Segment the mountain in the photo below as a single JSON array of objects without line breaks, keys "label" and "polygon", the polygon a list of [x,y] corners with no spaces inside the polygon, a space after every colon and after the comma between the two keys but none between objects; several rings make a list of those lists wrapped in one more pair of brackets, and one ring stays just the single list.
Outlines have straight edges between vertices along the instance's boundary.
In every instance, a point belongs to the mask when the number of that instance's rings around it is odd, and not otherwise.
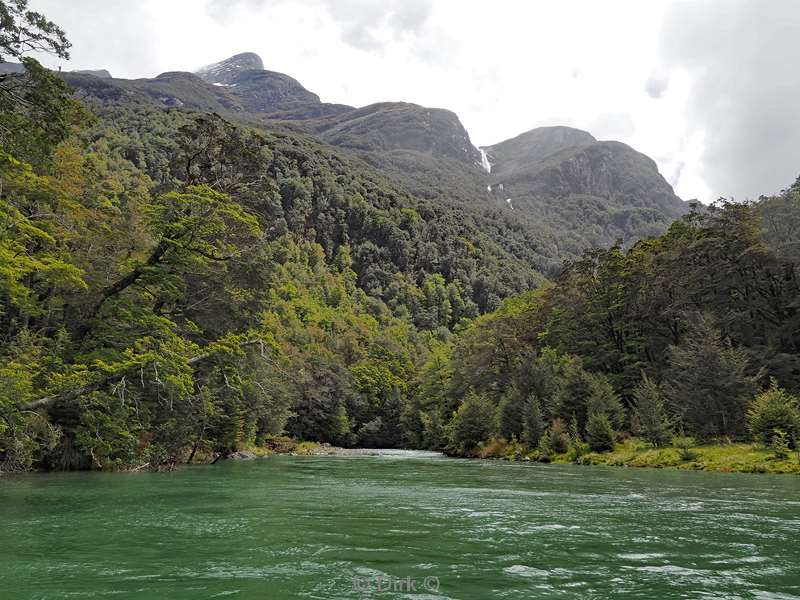
[{"label": "mountain", "polygon": [[588,132],[564,126],[541,127],[493,145],[476,149],[460,119],[452,111],[403,102],[383,102],[360,107],[328,103],[288,75],[264,69],[264,63],[257,54],[247,52],[201,68],[196,73],[169,72],[150,79],[126,80],[104,79],[77,73],[62,74],[83,98],[117,102],[154,103],[163,107],[211,112],[270,131],[281,131],[310,136],[379,171],[383,177],[412,195],[433,200],[457,209],[468,205],[479,211],[501,212],[509,227],[527,232],[523,236],[540,240],[537,248],[549,247],[547,254],[566,259],[576,258],[586,247],[611,245],[619,241],[628,246],[643,238],[661,234],[672,221],[689,209],[674,193],[650,158],[619,142],[597,140]]},{"label": "mountain", "polygon": [[277,119],[311,119],[349,111],[354,108],[348,106],[322,103],[317,95],[303,87],[297,80],[285,74],[266,70],[260,57],[253,53],[242,53],[200,69],[196,74],[203,80],[216,86],[225,87],[231,96],[237,100],[242,110],[252,113],[274,114]]},{"label": "mountain", "polygon": [[448,110],[423,107],[412,103],[388,102],[374,104],[342,114],[339,118],[329,121],[316,129],[322,139],[334,145],[376,152],[406,150],[458,160],[473,165],[480,162],[480,152],[472,145],[468,134],[455,113]]},{"label": "mountain", "polygon": [[[587,246],[608,246],[619,240],[628,245],[641,238],[659,235],[675,219],[688,212],[688,205],[675,195],[672,188],[659,172],[653,160],[623,143],[612,141],[598,141],[587,132],[567,127],[543,127],[532,130],[514,138],[483,149],[491,165],[488,189],[497,202],[504,202],[512,209],[524,212],[568,235],[562,242],[562,252],[573,255]],[[585,225],[580,231],[574,231],[577,223]]]},{"label": "mountain", "polygon": [[264,71],[264,65],[262,59],[255,53],[247,52],[235,55],[225,60],[203,67],[197,71],[197,75],[206,81],[214,84],[225,85],[233,85],[242,72],[251,71]]},{"label": "mountain", "polygon": [[529,167],[565,148],[574,147],[595,142],[595,138],[587,132],[565,126],[554,126],[537,128],[495,145],[482,148],[486,154],[490,168],[490,172],[497,176],[503,177],[510,173]]},{"label": "mountain", "polygon": [[97,69],[95,70],[75,70],[71,72],[75,73],[94,76],[99,78],[106,79],[111,79],[112,77],[111,73],[105,69]]}]

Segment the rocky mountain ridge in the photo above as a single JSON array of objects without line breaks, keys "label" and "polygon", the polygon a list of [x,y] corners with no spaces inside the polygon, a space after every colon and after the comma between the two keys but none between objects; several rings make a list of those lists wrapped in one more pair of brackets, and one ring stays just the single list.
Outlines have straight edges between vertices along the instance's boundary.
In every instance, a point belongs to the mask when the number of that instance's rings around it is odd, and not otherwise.
[{"label": "rocky mountain ridge", "polygon": [[489,209],[513,212],[516,220],[528,218],[553,230],[562,257],[576,256],[587,246],[612,244],[619,240],[628,245],[643,237],[660,234],[673,220],[688,211],[688,205],[677,197],[653,160],[620,142],[596,140],[589,132],[562,126],[540,127],[490,146],[475,147],[457,115],[451,111],[403,102],[382,102],[358,108],[341,104],[326,103],[291,76],[265,69],[260,56],[248,51],[202,68],[195,72],[169,72],[150,79],[113,79],[100,72],[62,73],[81,97],[103,101],[111,99],[156,103],[165,107],[209,112],[268,128],[285,128],[304,133],[361,158],[413,194],[449,202],[483,204]]}]

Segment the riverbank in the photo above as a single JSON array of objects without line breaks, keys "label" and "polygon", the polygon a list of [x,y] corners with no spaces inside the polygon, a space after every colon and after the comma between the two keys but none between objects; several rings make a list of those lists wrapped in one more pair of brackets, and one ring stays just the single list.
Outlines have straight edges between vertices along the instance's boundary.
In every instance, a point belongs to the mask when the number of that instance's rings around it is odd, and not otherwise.
[{"label": "riverbank", "polygon": [[[707,444],[681,448],[675,447],[656,448],[638,438],[628,438],[607,452],[578,452],[573,448],[563,453],[553,453],[546,457],[541,456],[538,449],[531,449],[520,443],[496,439],[482,445],[469,455],[445,453],[455,457],[595,466],[632,467],[737,473],[800,474],[800,454],[794,450],[784,458],[776,458],[772,449],[750,443]],[[263,441],[261,445],[249,445],[223,457],[201,453],[196,456],[195,463],[213,463],[222,458],[230,460],[247,460],[278,455],[303,456],[360,456],[380,454],[387,451],[368,448],[345,448],[312,441],[300,441],[287,436],[276,436]],[[140,470],[148,466],[144,465],[130,470]]]},{"label": "riverbank", "polygon": [[765,447],[749,443],[710,444],[681,448],[673,447],[655,448],[639,439],[631,438],[615,445],[613,450],[608,452],[590,452],[577,456],[574,451],[554,454],[543,460],[537,450],[530,451],[521,444],[495,440],[480,448],[478,454],[479,458],[578,464],[585,465],[600,465],[620,467],[638,467],[725,472],[787,474],[800,474],[800,461],[795,450],[784,459],[775,458],[773,451]]}]

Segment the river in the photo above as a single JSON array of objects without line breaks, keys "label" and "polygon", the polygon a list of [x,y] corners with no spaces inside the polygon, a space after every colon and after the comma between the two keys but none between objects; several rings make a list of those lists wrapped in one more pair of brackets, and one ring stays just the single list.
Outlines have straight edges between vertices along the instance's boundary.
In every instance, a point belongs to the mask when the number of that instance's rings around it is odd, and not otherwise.
[{"label": "river", "polygon": [[766,476],[528,464],[452,459],[422,452],[387,452],[372,456],[276,457],[185,468],[169,473],[77,473],[4,476],[0,479],[0,598],[14,600],[92,598],[159,600],[313,598],[527,599],[532,598],[800,598],[800,477]]}]

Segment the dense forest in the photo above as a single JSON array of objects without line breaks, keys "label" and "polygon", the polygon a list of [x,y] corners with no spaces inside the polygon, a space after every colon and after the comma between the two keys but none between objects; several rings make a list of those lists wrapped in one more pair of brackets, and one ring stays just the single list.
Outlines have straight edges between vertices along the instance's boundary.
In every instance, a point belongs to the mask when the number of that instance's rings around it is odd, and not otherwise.
[{"label": "dense forest", "polygon": [[800,392],[800,181],[779,196],[749,203],[721,202],[678,219],[664,235],[626,247],[593,249],[557,270],[552,240],[534,240],[497,211],[460,207],[409,193],[375,168],[302,133],[274,130],[186,109],[165,109],[127,98],[78,100],[63,79],[24,55],[35,49],[66,57],[70,46],[61,30],[18,0],[0,4],[0,60],[20,59],[25,71],[0,76],[0,470],[154,468],[220,457],[281,435],[344,446],[434,448],[471,456],[498,439],[523,445],[543,459],[555,453],[609,450],[618,438],[636,434],[656,446],[668,444],[675,435],[700,439],[756,439],[779,449],[793,446],[800,432],[796,393]]},{"label": "dense forest", "polygon": [[442,417],[457,411],[451,425],[451,441],[467,454],[492,437],[516,438],[537,447],[542,456],[586,443],[593,450],[609,449],[619,435],[637,434],[656,446],[668,444],[676,434],[708,441],[750,439],[792,445],[800,432],[796,398],[790,394],[800,392],[800,289],[798,279],[800,208],[800,180],[780,196],[742,205],[723,201],[675,222],[664,236],[640,242],[626,252],[618,247],[587,251],[583,258],[567,265],[559,278],[541,289],[506,301],[498,311],[478,318],[457,338],[446,360],[427,366],[429,380],[444,382],[431,387],[425,397],[436,398]]}]

